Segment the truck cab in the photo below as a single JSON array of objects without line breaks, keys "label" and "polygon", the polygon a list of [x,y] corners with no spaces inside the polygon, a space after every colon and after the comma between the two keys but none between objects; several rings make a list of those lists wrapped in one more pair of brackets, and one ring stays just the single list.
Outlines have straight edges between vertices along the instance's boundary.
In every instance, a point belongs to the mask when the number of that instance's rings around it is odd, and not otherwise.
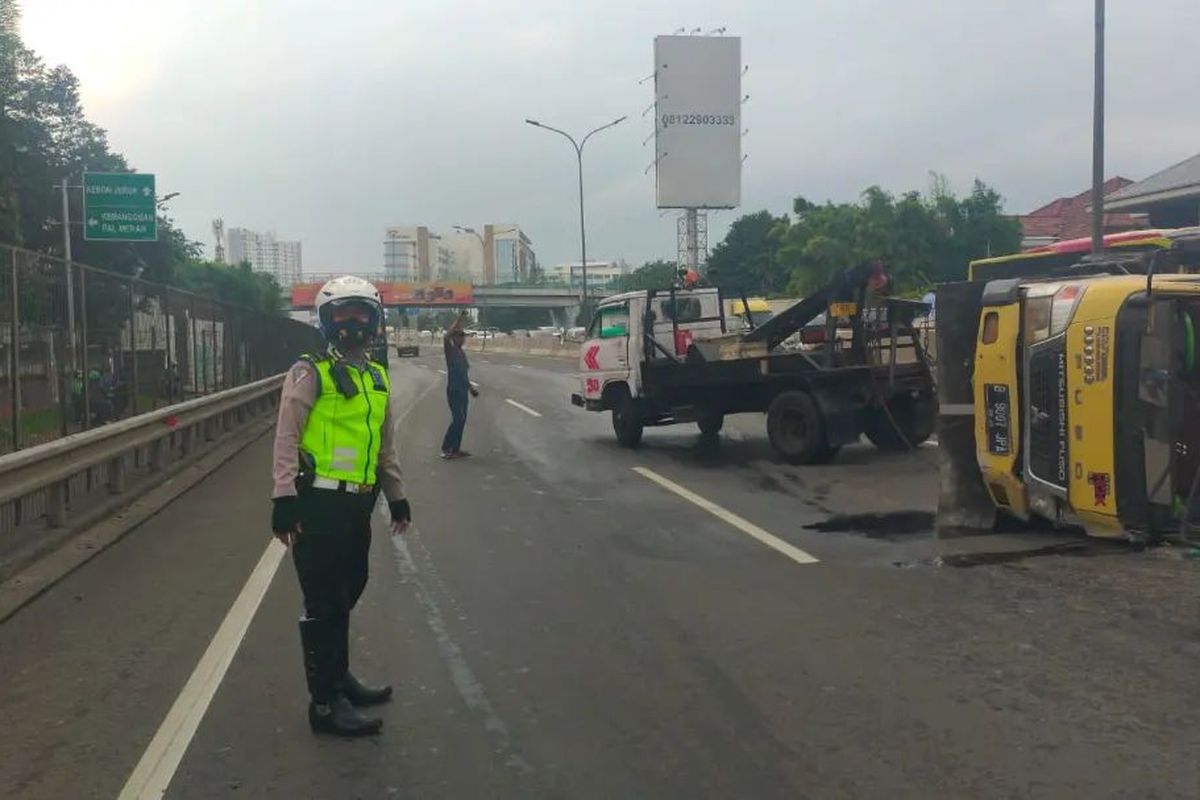
[{"label": "truck cab", "polygon": [[[1200,317],[1200,236],[1184,231],[1162,238],[1160,249],[1135,255],[1126,253],[1087,257],[1047,275],[991,279],[981,284],[969,374],[969,395],[973,409],[973,451],[984,489],[994,508],[1020,519],[1040,518],[1056,525],[1077,525],[1094,537],[1152,539],[1199,518],[1200,426],[1193,411],[1200,402],[1200,375],[1196,356]],[[944,321],[938,332],[942,342],[957,338],[956,323]],[[942,380],[943,403],[950,402],[956,380]],[[953,437],[943,436],[940,457],[957,446]],[[965,474],[960,465],[951,474],[956,480]]]},{"label": "truck cab", "polygon": [[[691,290],[637,291],[611,296],[600,303],[586,332],[580,351],[579,367],[581,391],[576,404],[597,411],[615,409],[628,398],[636,400],[642,395],[641,364],[648,359],[671,357],[682,359],[693,341],[720,336],[723,332],[724,322],[719,291],[715,288],[700,288]],[[642,334],[652,326],[652,347]]]}]

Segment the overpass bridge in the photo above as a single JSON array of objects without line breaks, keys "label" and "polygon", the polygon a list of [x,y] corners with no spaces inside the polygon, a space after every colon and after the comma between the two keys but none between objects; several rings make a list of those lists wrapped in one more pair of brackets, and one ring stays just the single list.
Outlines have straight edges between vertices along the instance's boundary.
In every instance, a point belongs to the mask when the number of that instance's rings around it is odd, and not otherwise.
[{"label": "overpass bridge", "polygon": [[[580,306],[581,293],[578,289],[562,286],[545,285],[511,286],[489,286],[455,282],[400,283],[380,281],[377,276],[359,276],[375,284],[379,289],[385,306],[404,308],[470,307],[483,308],[536,308],[567,312]],[[308,276],[312,279],[294,286],[285,295],[292,311],[299,311],[313,308],[316,293],[324,281],[336,276]],[[609,289],[590,288],[587,295],[593,302],[614,293]]]}]

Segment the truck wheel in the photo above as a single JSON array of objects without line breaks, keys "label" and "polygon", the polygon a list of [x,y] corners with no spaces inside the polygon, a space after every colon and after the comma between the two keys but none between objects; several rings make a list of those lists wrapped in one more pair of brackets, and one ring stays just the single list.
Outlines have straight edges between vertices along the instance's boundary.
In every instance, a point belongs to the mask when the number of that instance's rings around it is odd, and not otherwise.
[{"label": "truck wheel", "polygon": [[780,394],[772,401],[767,412],[767,430],[770,443],[777,453],[790,463],[797,464],[819,463],[832,457],[836,450],[827,446],[824,421],[812,397],[805,391],[788,391]]},{"label": "truck wheel", "polygon": [[702,435],[708,437],[714,437],[718,435],[723,426],[724,418],[724,414],[720,413],[710,413],[702,416],[697,421],[698,426]]},{"label": "truck wheel", "polygon": [[636,448],[642,439],[644,422],[640,403],[629,394],[628,390],[622,390],[614,400],[612,410],[612,422],[614,431],[619,444],[627,448]]},{"label": "truck wheel", "polygon": [[901,394],[893,397],[888,401],[886,408],[873,409],[868,412],[864,433],[877,448],[887,451],[903,451],[917,447],[932,435],[937,415],[937,404],[933,398],[923,394],[916,397],[909,394]]}]

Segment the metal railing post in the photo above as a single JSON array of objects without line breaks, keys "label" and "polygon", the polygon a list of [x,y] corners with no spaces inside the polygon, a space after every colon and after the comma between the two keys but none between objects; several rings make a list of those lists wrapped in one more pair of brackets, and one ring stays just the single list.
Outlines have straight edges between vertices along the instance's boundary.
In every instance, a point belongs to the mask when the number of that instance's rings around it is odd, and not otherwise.
[{"label": "metal railing post", "polygon": [[195,312],[195,303],[194,298],[189,298],[190,326],[190,358],[192,367],[193,379],[193,393],[197,395],[201,394],[201,384],[199,368],[198,345],[196,338],[197,326]]},{"label": "metal railing post", "polygon": [[89,352],[87,293],[87,279],[86,270],[81,267],[79,271],[79,285],[80,311],[82,355],[81,363],[82,379],[82,388],[84,411],[82,427],[85,431],[91,428],[91,393],[89,367]]},{"label": "metal railing post", "polygon": [[21,448],[22,402],[20,380],[20,339],[19,335],[20,323],[17,253],[15,249],[11,249],[11,320],[10,343],[11,348],[10,369],[12,413],[12,443],[14,451]]},{"label": "metal railing post", "polygon": [[46,515],[48,527],[61,527],[65,525],[67,505],[67,481],[61,480],[55,482],[47,487],[46,496]]},{"label": "metal railing post", "polygon": [[129,336],[131,364],[130,416],[138,414],[139,375],[137,349],[137,338],[136,309],[134,295],[134,282],[132,279],[129,283],[129,310],[130,332]]}]

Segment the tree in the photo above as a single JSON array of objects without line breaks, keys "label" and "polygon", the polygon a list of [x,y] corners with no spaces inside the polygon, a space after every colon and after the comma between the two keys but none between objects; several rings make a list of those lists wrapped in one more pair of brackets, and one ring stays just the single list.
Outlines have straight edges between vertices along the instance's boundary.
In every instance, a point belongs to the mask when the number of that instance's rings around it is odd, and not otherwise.
[{"label": "tree", "polygon": [[[40,252],[62,255],[61,198],[52,187],[65,177],[75,185],[84,171],[130,171],[130,167],[122,156],[110,151],[104,130],[85,119],[77,79],[66,67],[49,67],[20,41],[19,10],[16,0],[0,0],[0,241]],[[124,275],[133,275],[206,294],[220,300],[266,311],[280,308],[280,289],[272,277],[254,273],[245,265],[230,267],[200,261],[200,244],[190,240],[168,218],[159,216],[157,242],[84,242],[77,228],[72,233],[72,256],[76,261]],[[96,297],[89,296],[89,304],[104,308],[119,301],[104,294],[106,281],[97,277]],[[79,220],[83,214],[77,193],[71,199],[73,219]]]},{"label": "tree", "polygon": [[967,263],[974,258],[1016,252],[1021,244],[1019,222],[1002,214],[1002,196],[976,179],[971,194],[961,199],[955,196],[943,178],[934,174],[928,196],[912,190],[897,197],[875,185],[864,191],[858,203],[816,205],[800,197],[794,203],[795,220],[784,230],[779,231],[778,265],[790,274],[789,291],[799,294],[809,293],[827,282],[838,270],[865,260],[881,259],[889,265],[895,289],[912,294],[926,289],[934,283],[965,278]]},{"label": "tree", "polygon": [[787,217],[776,217],[765,210],[735,219],[723,241],[714,248],[707,262],[707,278],[719,287],[748,294],[774,294],[783,291],[788,283],[788,271],[781,267],[776,257],[781,238],[788,229],[789,221]]},{"label": "tree", "polygon": [[661,289],[670,287],[677,277],[677,263],[672,261],[657,260],[647,262],[632,272],[622,276],[616,281],[615,288],[620,292],[656,289]]}]

